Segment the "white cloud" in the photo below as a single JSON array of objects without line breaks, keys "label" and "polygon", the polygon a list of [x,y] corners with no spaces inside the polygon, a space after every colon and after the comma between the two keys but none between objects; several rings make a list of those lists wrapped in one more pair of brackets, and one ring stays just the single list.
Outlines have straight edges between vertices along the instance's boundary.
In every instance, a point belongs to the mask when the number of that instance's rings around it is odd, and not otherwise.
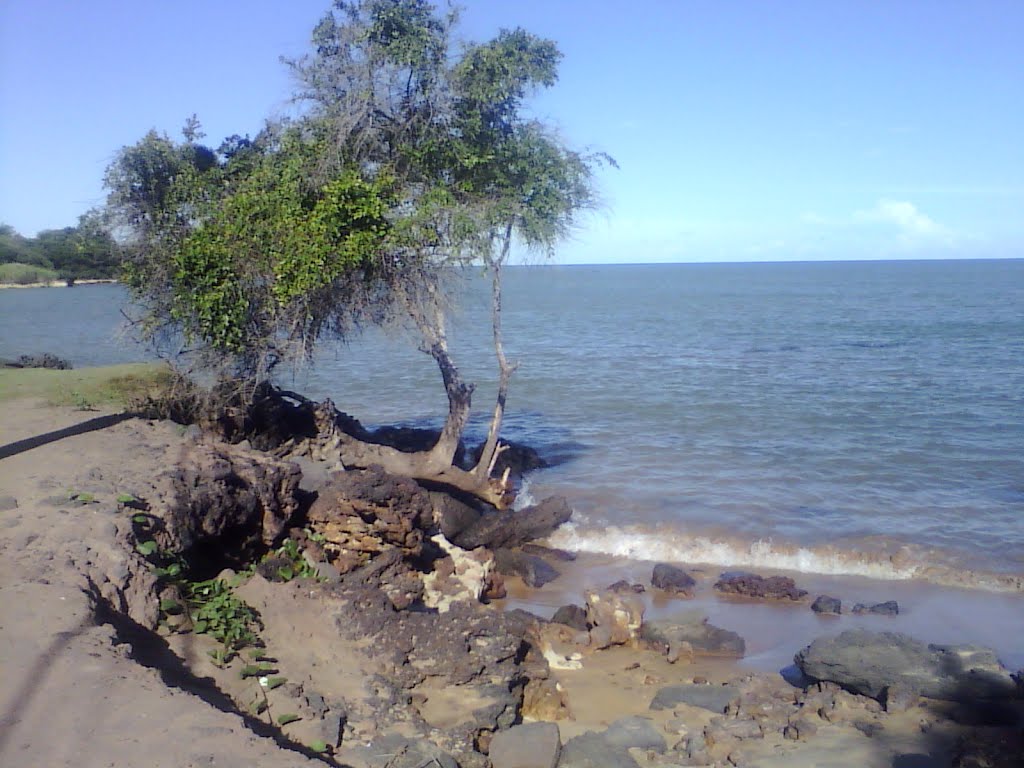
[{"label": "white cloud", "polygon": [[912,202],[881,199],[873,209],[861,213],[861,217],[870,220],[886,222],[896,225],[901,235],[914,239],[928,239],[948,234],[944,228],[922,212]]}]

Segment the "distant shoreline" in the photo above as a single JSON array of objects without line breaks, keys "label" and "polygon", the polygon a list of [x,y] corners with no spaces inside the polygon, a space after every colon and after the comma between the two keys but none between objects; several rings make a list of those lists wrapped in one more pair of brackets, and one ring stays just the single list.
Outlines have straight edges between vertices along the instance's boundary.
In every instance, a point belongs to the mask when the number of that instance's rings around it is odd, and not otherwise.
[{"label": "distant shoreline", "polygon": [[103,284],[110,284],[120,282],[116,279],[112,278],[106,278],[104,279],[90,279],[76,280],[69,285],[66,280],[57,280],[22,284],[12,283],[0,283],[0,289],[44,288],[54,288],[75,287],[84,285]]}]

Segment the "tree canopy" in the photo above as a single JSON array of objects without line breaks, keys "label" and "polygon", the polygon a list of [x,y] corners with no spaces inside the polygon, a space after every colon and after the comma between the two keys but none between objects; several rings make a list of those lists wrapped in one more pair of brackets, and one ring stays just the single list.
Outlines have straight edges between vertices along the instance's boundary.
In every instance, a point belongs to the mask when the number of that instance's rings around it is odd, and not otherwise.
[{"label": "tree canopy", "polygon": [[9,225],[0,225],[0,264],[17,263],[54,270],[62,280],[70,280],[115,278],[120,272],[120,253],[115,242],[100,221],[97,213],[91,212],[81,216],[77,226],[40,231],[35,238],[24,237]]},{"label": "tree canopy", "polygon": [[402,318],[419,331],[422,349],[437,361],[451,405],[445,429],[427,464],[449,467],[468,415],[472,386],[463,382],[447,348],[445,286],[455,267],[481,264],[493,277],[495,340],[502,382],[495,422],[498,427],[512,366],[503,356],[500,327],[500,272],[514,242],[548,253],[567,235],[580,213],[595,204],[591,172],[607,156],[579,152],[567,147],[550,127],[525,115],[523,103],[534,90],[555,84],[561,55],[554,43],[520,29],[502,30],[491,42],[456,45],[457,11],[442,13],[425,0],[361,0],[336,3],[313,30],[311,53],[286,63],[295,76],[300,117],[268,124],[254,138],[232,136],[215,148],[205,145],[197,119],[189,119],[181,142],[154,131],[120,152],[107,172],[108,214],[128,257],[126,280],[144,306],[149,333],[180,332],[206,363],[228,363],[231,374],[251,383],[268,377],[277,365],[309,359],[319,338],[346,335],[366,323]]}]

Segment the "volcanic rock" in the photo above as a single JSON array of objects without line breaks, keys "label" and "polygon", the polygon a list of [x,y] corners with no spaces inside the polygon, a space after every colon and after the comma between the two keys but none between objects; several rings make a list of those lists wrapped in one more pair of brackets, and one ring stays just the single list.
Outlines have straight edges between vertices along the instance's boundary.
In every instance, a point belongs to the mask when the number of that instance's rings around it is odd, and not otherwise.
[{"label": "volcanic rock", "polygon": [[661,590],[691,598],[697,581],[682,569],[674,565],[663,563],[658,563],[654,567],[651,579],[652,586]]},{"label": "volcanic rock", "polygon": [[831,615],[839,615],[841,612],[841,600],[827,595],[820,595],[814,601],[811,606],[811,610],[818,614]]},{"label": "volcanic rock", "polygon": [[519,551],[502,548],[494,551],[495,566],[500,573],[507,576],[513,575],[521,577],[527,586],[538,588],[555,579],[560,575],[558,571],[546,561],[540,557]]},{"label": "volcanic rock", "polygon": [[689,621],[676,622],[660,620],[645,622],[639,632],[640,638],[658,647],[664,652],[685,642],[691,645],[695,654],[700,655],[742,657],[745,653],[745,642],[737,633],[720,628],[709,623],[706,617],[694,616]]},{"label": "volcanic rock", "polygon": [[796,601],[800,600],[807,595],[806,591],[797,588],[791,578],[783,576],[777,576],[763,577],[757,574],[742,572],[732,573],[728,572],[722,574],[713,587],[719,592],[757,599],[789,600]]},{"label": "volcanic rock", "polygon": [[893,600],[868,606],[857,603],[852,609],[852,613],[859,615],[868,614],[894,616],[899,614],[898,602]]},{"label": "volcanic rock", "polygon": [[880,700],[891,685],[905,685],[930,698],[957,700],[1008,698],[1019,696],[1016,684],[1009,671],[1004,668],[991,650],[970,645],[956,646],[926,645],[902,633],[848,630],[835,637],[819,638],[795,656],[795,661],[805,675],[814,680],[832,681],[851,691]]}]

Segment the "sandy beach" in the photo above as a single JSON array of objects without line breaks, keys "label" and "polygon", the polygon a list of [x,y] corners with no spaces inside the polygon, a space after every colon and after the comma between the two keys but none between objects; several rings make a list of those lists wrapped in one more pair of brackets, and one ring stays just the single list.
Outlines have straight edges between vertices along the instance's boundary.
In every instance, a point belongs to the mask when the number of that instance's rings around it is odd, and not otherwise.
[{"label": "sandy beach", "polygon": [[[175,465],[192,439],[179,424],[131,419],[37,445],[0,460],[0,656],[7,682],[0,703],[0,755],[5,766],[244,765],[289,766],[318,764],[384,765],[372,746],[388,735],[413,733],[399,721],[373,720],[368,689],[390,668],[361,641],[339,637],[336,627],[351,607],[323,584],[298,580],[279,584],[254,576],[237,593],[263,616],[262,636],[289,684],[265,694],[254,680],[209,662],[209,637],[146,627],[143,616],[158,596],[141,570],[130,513],[117,498],[158,499],[162,474]],[[980,624],[1005,663],[1018,663],[1022,620],[1014,596],[953,590],[926,584],[800,575],[801,587],[840,596],[845,603],[898,599],[900,616],[817,616],[806,604],[754,603],[718,597],[710,586],[719,573],[693,568],[699,584],[692,600],[653,595],[649,587],[651,563],[584,555],[560,566],[562,576],[540,589],[529,589],[516,578],[506,578],[508,597],[478,611],[530,610],[545,618],[565,603],[583,603],[583,593],[621,579],[649,585],[642,598],[647,618],[672,619],[697,612],[746,638],[747,656],[741,660],[697,657],[671,662],[661,653],[631,643],[602,650],[581,649],[578,668],[549,671],[562,701],[551,711],[563,744],[631,717],[643,717],[670,750],[633,749],[628,753],[641,765],[698,764],[769,766],[941,766],[975,764],[953,762],[957,743],[971,728],[927,699],[907,711],[886,713],[874,701],[851,696],[803,740],[766,730],[728,754],[708,753],[715,762],[688,762],[674,748],[713,726],[715,712],[685,704],[652,711],[652,699],[665,686],[731,683],[751,701],[782,701],[792,709],[803,695],[778,674],[812,638],[851,627],[908,632],[927,641],[956,642]],[[27,397],[2,404],[0,442],[6,445],[95,421],[107,413],[52,407]],[[421,683],[409,700],[418,721],[440,729],[459,726],[472,706],[460,689]],[[328,702],[344,700],[348,709],[347,739],[329,753],[312,751],[325,718],[309,716],[312,686]],[[297,721],[283,727],[246,709],[255,686],[276,716],[294,707]]]}]

